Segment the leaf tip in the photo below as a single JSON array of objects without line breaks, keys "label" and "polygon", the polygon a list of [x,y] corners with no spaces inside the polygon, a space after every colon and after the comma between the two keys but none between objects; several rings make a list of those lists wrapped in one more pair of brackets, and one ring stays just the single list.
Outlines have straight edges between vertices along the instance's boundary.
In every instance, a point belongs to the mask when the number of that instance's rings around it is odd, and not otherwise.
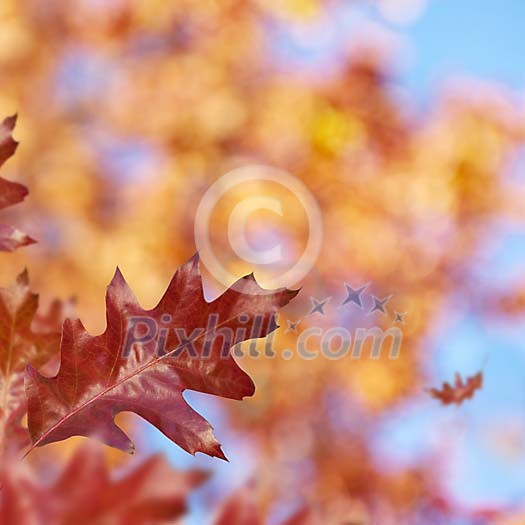
[{"label": "leaf tip", "polygon": [[16,124],[18,118],[18,114],[16,113],[12,115],[5,118],[2,124],[10,131],[14,131],[13,130]]},{"label": "leaf tip", "polygon": [[220,444],[219,445],[218,443],[217,448],[213,456],[225,461],[229,463],[230,462],[226,455],[224,453]]},{"label": "leaf tip", "polygon": [[17,276],[16,281],[17,285],[21,286],[26,287],[29,285],[29,276],[27,267],[25,267],[23,271]]},{"label": "leaf tip", "polygon": [[110,282],[110,286],[115,283],[116,284],[124,281],[124,278],[119,266],[116,266],[113,276]]}]

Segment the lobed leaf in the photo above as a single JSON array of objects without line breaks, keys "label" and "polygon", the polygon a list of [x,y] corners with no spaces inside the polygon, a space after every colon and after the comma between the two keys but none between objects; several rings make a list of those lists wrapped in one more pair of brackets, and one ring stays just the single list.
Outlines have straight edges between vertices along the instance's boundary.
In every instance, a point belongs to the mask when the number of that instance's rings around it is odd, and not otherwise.
[{"label": "lobed leaf", "polygon": [[482,388],[483,384],[483,376],[482,372],[479,372],[475,375],[468,378],[464,382],[460,374],[456,372],[454,385],[449,384],[448,382],[444,382],[441,389],[437,389],[433,388],[429,390],[431,396],[441,401],[445,405],[454,403],[458,405],[464,401],[472,398],[477,390]]},{"label": "lobed leaf", "polygon": [[[204,299],[198,256],[196,255],[177,271],[158,305],[151,310],[143,310],[118,269],[107,290],[106,301],[107,328],[101,335],[91,336],[79,320],[65,322],[62,335],[60,369],[56,377],[45,377],[29,365],[26,376],[26,391],[29,405],[28,424],[33,444],[32,448],[78,435],[97,438],[110,446],[133,453],[134,446],[130,439],[114,422],[114,416],[123,411],[134,412],[148,421],[185,450],[193,454],[200,452],[226,459],[209,423],[187,404],[182,394],[187,389],[238,400],[253,395],[255,387],[251,379],[236,363],[229,350],[235,343],[254,337],[263,337],[277,328],[274,318],[276,311],[290,301],[298,292],[284,289],[268,292],[259,287],[252,276],[244,277],[217,299],[209,303]],[[137,318],[152,321],[158,330],[150,340],[128,346],[131,327]],[[220,333],[229,330],[236,333],[236,339],[228,341],[208,327],[212,316]],[[197,332],[191,347],[184,345],[181,330],[189,337]],[[257,323],[259,330],[253,335]]]},{"label": "lobed leaf", "polygon": [[[0,126],[0,167],[13,155],[17,148],[18,144],[12,137],[12,132],[15,126],[17,117],[15,115],[5,119]],[[36,243],[33,239],[14,227],[6,225],[0,225],[0,251],[12,251],[19,247]],[[22,201],[28,193],[27,188],[21,184],[13,182],[0,178],[0,209],[16,204]]]},{"label": "lobed leaf", "polygon": [[[24,390],[24,373],[27,363],[31,363],[38,368],[45,364],[59,350],[61,319],[57,318],[56,303],[48,315],[37,315],[38,296],[30,291],[28,275],[25,270],[18,277],[14,285],[9,288],[0,288],[0,450],[5,451],[23,448],[30,443],[28,430],[21,425],[21,421],[27,410],[26,396]],[[32,329],[36,324],[37,332]]]}]

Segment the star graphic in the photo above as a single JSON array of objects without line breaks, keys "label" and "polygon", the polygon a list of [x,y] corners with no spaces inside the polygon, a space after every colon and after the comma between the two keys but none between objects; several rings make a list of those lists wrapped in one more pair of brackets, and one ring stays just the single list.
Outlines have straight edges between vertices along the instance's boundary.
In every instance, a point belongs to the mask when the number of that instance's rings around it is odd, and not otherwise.
[{"label": "star graphic", "polygon": [[312,308],[308,314],[308,316],[312,315],[317,312],[324,316],[325,315],[324,308],[325,304],[331,299],[329,298],[322,301],[317,301],[315,298],[311,297],[312,304]]},{"label": "star graphic", "polygon": [[363,305],[362,303],[361,296],[364,291],[369,285],[370,283],[365,284],[359,288],[355,289],[345,283],[346,290],[347,292],[347,296],[344,300],[339,307],[340,308],[348,304],[352,303],[356,304],[359,308],[363,309]]},{"label": "star graphic", "polygon": [[377,311],[384,315],[387,315],[385,307],[386,303],[394,296],[390,295],[386,297],[381,299],[373,295],[372,296],[372,297],[374,304],[372,308],[369,313],[369,315]]},{"label": "star graphic", "polygon": [[298,333],[297,327],[301,320],[298,320],[294,322],[288,319],[287,322],[288,325],[284,333],[291,332]]},{"label": "star graphic", "polygon": [[407,314],[407,312],[401,313],[394,311],[394,314],[395,318],[393,322],[393,324],[398,323],[405,325],[405,317]]}]

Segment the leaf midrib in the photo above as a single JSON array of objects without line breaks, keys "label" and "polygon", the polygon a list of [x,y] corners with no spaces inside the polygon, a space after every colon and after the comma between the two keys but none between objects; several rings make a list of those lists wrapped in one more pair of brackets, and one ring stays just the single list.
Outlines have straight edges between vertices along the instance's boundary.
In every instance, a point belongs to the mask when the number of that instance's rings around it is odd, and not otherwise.
[{"label": "leaf midrib", "polygon": [[[113,390],[132,378],[141,373],[148,368],[156,364],[160,361],[170,356],[179,349],[180,345],[179,344],[176,348],[164,355],[150,361],[141,367],[135,370],[130,374],[114,384],[104,389],[93,397],[80,405],[58,421],[38,438],[31,446],[29,450],[24,454],[24,458],[35,448],[66,421],[83,410],[88,406],[95,402],[109,392]],[[232,321],[236,317],[232,317],[221,323],[217,324],[214,330]],[[193,341],[200,339],[201,337],[211,332],[207,330],[194,339]],[[177,366],[175,363],[173,366]]]}]

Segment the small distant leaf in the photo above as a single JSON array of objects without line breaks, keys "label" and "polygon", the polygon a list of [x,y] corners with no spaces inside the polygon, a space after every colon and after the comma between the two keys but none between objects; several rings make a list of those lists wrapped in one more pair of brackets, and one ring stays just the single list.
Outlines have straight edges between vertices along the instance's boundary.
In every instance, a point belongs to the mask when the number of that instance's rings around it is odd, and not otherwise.
[{"label": "small distant leaf", "polygon": [[459,373],[455,373],[455,383],[452,385],[447,382],[443,383],[442,389],[437,389],[433,388],[429,390],[431,396],[441,401],[445,405],[454,403],[458,405],[464,401],[472,398],[477,390],[482,388],[483,384],[483,376],[482,372],[479,372],[475,375],[468,378],[464,381]]}]

